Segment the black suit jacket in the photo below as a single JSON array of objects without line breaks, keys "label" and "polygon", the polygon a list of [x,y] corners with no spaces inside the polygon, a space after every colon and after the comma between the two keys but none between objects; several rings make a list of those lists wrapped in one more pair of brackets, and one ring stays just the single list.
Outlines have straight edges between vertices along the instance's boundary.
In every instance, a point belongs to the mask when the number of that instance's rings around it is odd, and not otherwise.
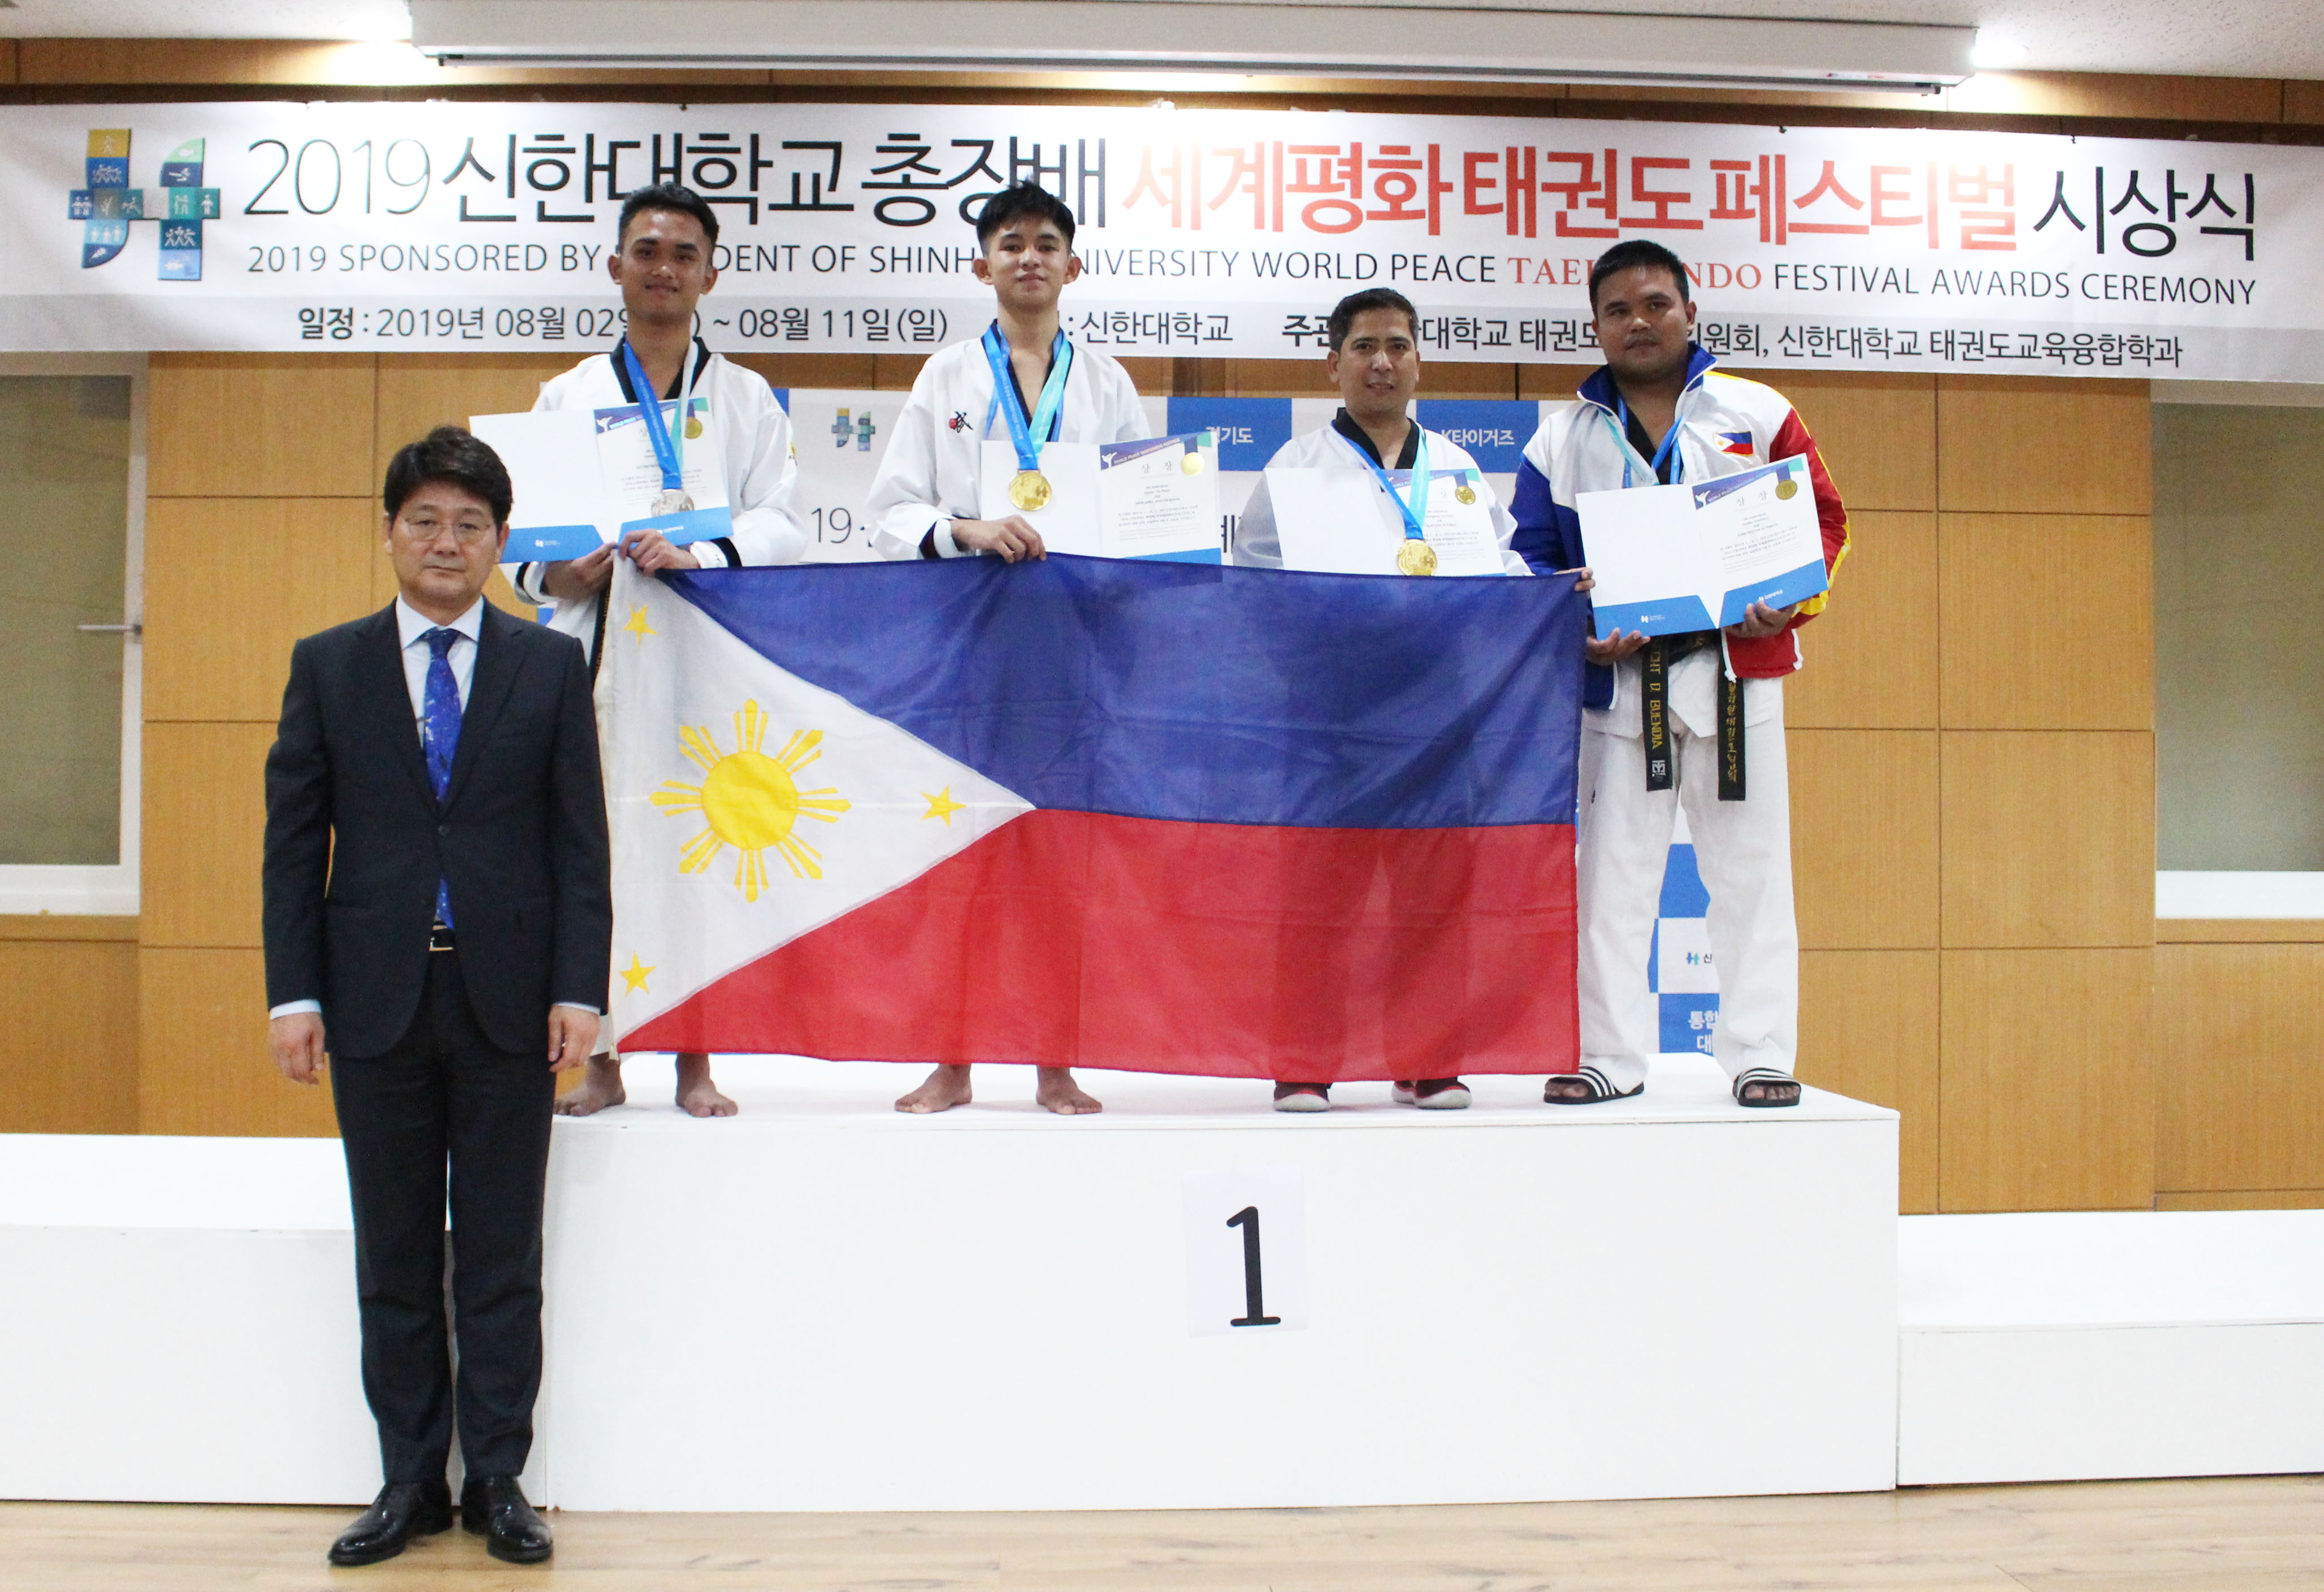
[{"label": "black suit jacket", "polygon": [[607,996],[611,922],[609,851],[596,728],[586,662],[575,640],[484,606],[471,688],[446,799],[438,803],[426,769],[392,607],[302,640],[295,645],[277,739],[267,758],[263,913],[269,1005],[319,999],[331,1053],[356,1059],[384,1053],[404,1035],[422,998],[438,874],[448,881],[469,1003],[484,1032],[503,1051],[545,1053],[548,1008],[558,1001],[601,1009]]}]

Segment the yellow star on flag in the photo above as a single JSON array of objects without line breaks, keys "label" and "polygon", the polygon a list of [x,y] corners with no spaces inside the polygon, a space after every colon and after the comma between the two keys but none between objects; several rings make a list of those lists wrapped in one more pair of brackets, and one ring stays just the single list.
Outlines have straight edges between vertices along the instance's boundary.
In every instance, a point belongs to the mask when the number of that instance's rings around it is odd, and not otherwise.
[{"label": "yellow star on flag", "polygon": [[920,792],[929,804],[928,811],[923,815],[923,820],[929,819],[942,819],[948,828],[953,813],[964,810],[965,805],[950,799],[948,784],[938,793]]},{"label": "yellow star on flag", "polygon": [[636,636],[641,645],[646,635],[658,634],[648,621],[648,608],[643,606],[634,606],[629,619],[622,628]]},{"label": "yellow star on flag", "polygon": [[658,969],[656,966],[643,965],[638,955],[633,951],[631,967],[617,970],[625,982],[625,993],[647,992],[648,976]]}]

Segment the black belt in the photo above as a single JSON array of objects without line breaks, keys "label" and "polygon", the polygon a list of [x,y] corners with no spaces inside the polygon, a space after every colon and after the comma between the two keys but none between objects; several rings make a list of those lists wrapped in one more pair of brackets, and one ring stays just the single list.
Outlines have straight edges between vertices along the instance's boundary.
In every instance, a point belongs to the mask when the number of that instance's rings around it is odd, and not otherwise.
[{"label": "black belt", "polygon": [[[1702,631],[1653,639],[1641,654],[1641,725],[1646,769],[1646,788],[1652,792],[1674,789],[1676,750],[1671,732],[1667,697],[1669,664],[1717,641],[1717,632]],[[1742,682],[1722,669],[1720,682],[1718,799],[1723,801],[1746,801],[1745,732]]]},{"label": "black belt", "polygon": [[440,923],[431,925],[429,948],[431,952],[455,951],[457,948],[453,929]]}]

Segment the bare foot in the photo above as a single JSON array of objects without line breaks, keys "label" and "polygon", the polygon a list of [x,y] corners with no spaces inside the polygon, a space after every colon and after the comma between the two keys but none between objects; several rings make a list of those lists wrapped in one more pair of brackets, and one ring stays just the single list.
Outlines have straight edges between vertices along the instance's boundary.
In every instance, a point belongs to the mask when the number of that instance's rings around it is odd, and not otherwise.
[{"label": "bare foot", "polygon": [[739,1109],[735,1102],[719,1091],[711,1078],[708,1055],[702,1053],[678,1053],[676,1058],[676,1104],[689,1115],[698,1118],[733,1116]]},{"label": "bare foot", "polygon": [[1036,1103],[1058,1115],[1094,1114],[1102,1110],[1102,1103],[1080,1088],[1068,1069],[1044,1067],[1038,1069]]},{"label": "bare foot", "polygon": [[966,1064],[938,1065],[919,1087],[896,1101],[896,1110],[914,1114],[932,1114],[971,1102],[970,1069]]},{"label": "bare foot", "polygon": [[586,1116],[626,1101],[618,1057],[593,1056],[588,1061],[582,1084],[556,1099],[554,1109],[558,1115]]}]

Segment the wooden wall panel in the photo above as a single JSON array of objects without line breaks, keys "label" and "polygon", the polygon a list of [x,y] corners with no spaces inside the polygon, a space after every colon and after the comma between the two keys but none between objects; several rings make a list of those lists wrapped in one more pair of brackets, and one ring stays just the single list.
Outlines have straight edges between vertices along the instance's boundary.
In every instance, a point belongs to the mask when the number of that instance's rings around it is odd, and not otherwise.
[{"label": "wooden wall panel", "polygon": [[[7,990],[11,1060],[0,1072],[0,1133],[130,1134],[138,1131],[138,1003],[135,919],[119,919],[114,937],[47,940],[0,937],[0,989]],[[17,920],[27,933],[39,931],[39,920]]]},{"label": "wooden wall panel", "polygon": [[292,643],[305,635],[372,609],[374,565],[383,565],[376,506],[350,499],[190,497],[152,500],[147,513],[144,708],[146,720],[275,720],[279,713]]},{"label": "wooden wall panel", "polygon": [[1801,945],[1812,949],[1936,948],[1939,930],[1938,736],[1936,731],[1801,730],[1787,734],[1792,797],[1794,870]]},{"label": "wooden wall panel", "polygon": [[474,414],[527,411],[532,407],[542,383],[578,364],[590,351],[579,348],[556,354],[437,354],[381,355],[378,359],[375,439],[370,465],[369,493],[376,500],[389,462],[399,449],[442,423],[466,426]]},{"label": "wooden wall panel", "polygon": [[1943,375],[1938,378],[1939,508],[1961,513],[2148,514],[2152,504],[2151,436],[2147,383],[2103,379]]},{"label": "wooden wall panel", "polygon": [[1948,948],[2151,946],[2153,930],[2153,744],[2152,735],[2134,733],[1945,731],[1941,740],[1941,935]]},{"label": "wooden wall panel", "polygon": [[870,354],[735,352],[722,350],[732,362],[754,371],[778,389],[802,388],[851,390],[877,388],[877,357]]},{"label": "wooden wall panel", "polygon": [[371,473],[374,424],[374,356],[349,354],[171,354],[152,355],[149,370],[149,496],[293,497],[298,496],[374,496],[378,486]]},{"label": "wooden wall panel", "polygon": [[254,948],[261,945],[260,880],[264,820],[263,762],[276,730],[272,720],[264,723],[147,725],[144,734],[144,806],[142,935],[146,946]]},{"label": "wooden wall panel", "polygon": [[1584,363],[1571,365],[1522,365],[1516,367],[1517,395],[1519,399],[1567,401],[1575,398],[1581,383],[1600,366]]},{"label": "wooden wall panel", "polygon": [[2218,1191],[2157,1191],[2154,1207],[2157,1211],[2304,1209],[2324,1208],[2324,1189]]},{"label": "wooden wall panel", "polygon": [[1804,1082],[1900,1111],[1900,1210],[1908,1214],[1934,1212],[1939,1207],[1939,954],[1932,950],[1821,950],[1803,952],[1801,960],[1800,1046],[1796,1070]]},{"label": "wooden wall panel", "polygon": [[1939,598],[1942,664],[1941,719],[1947,728],[2018,729],[2153,729],[2154,649],[2152,523],[2144,516],[1947,514],[1939,517]]},{"label": "wooden wall panel", "polygon": [[2282,119],[2287,123],[2309,125],[2324,124],[2324,81],[2288,80],[2282,85],[2284,96]]},{"label": "wooden wall panel", "polygon": [[1929,375],[1803,369],[1766,370],[1737,368],[1734,374],[1769,384],[1789,398],[1815,441],[1842,499],[1851,510],[1932,510],[1936,505],[1936,377]]},{"label": "wooden wall panel", "polygon": [[2318,1042],[2318,1014],[2324,1011],[2324,944],[2172,944],[2156,949],[2155,1042],[2158,1054],[2173,1060],[2158,1082],[2157,1187],[2176,1192],[2324,1189],[2324,1047]]},{"label": "wooden wall panel", "polygon": [[1939,723],[1938,533],[1933,514],[1871,511],[1851,514],[1849,549],[1835,578],[1829,607],[1798,633],[1803,667],[1784,683],[1786,723],[1795,727],[1841,728],[1934,728]]},{"label": "wooden wall panel", "polygon": [[310,1088],[290,1084],[275,1070],[268,1046],[263,953],[255,949],[206,949],[147,947],[140,953],[139,1130],[149,1134],[269,1136],[337,1136],[327,1082]]},{"label": "wooden wall panel", "polygon": [[1948,1212],[2150,1208],[2153,1188],[2154,1063],[2150,1046],[2153,952],[2130,949],[1945,950],[1941,961],[1941,1208]]}]

